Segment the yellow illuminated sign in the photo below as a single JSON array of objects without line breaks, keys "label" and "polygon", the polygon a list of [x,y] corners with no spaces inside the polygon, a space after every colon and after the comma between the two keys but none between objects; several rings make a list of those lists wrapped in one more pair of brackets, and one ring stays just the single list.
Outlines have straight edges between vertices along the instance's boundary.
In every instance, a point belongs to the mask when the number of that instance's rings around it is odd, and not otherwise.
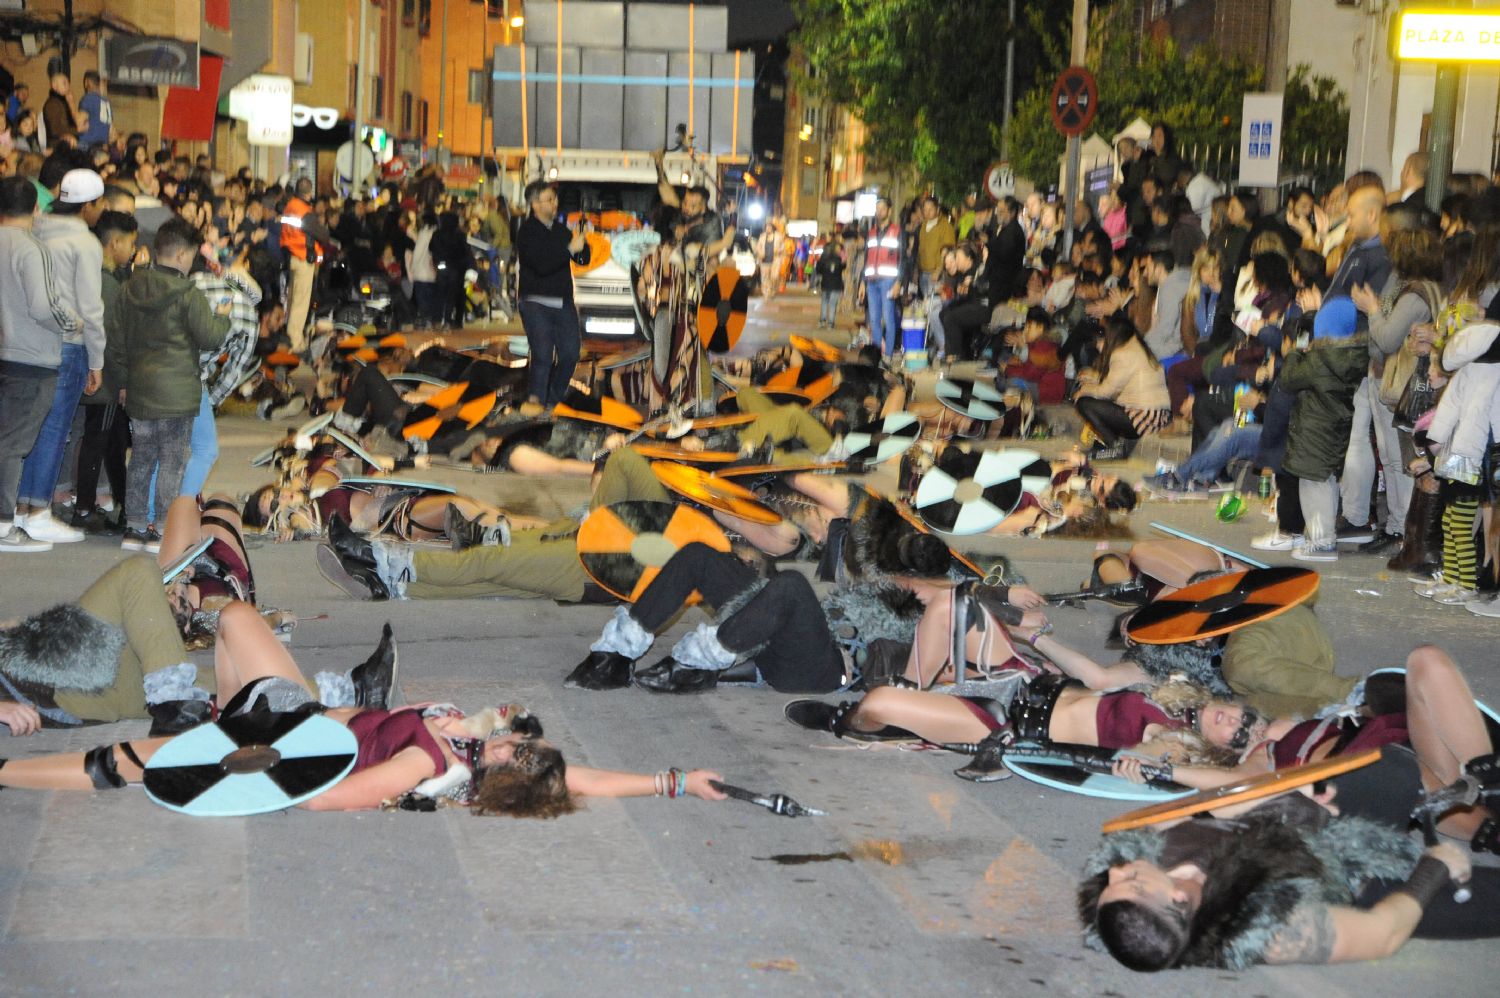
[{"label": "yellow illuminated sign", "polygon": [[1500,14],[1456,11],[1434,12],[1406,11],[1396,19],[1394,45],[1396,58],[1403,60],[1432,61],[1500,62]]}]

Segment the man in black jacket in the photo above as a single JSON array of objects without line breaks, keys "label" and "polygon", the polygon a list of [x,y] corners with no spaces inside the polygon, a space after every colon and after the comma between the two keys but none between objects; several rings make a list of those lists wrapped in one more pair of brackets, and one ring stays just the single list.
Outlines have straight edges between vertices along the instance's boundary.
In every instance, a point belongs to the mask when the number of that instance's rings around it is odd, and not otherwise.
[{"label": "man in black jacket", "polygon": [[991,295],[994,300],[1007,300],[1024,292],[1024,261],[1026,246],[1026,237],[1019,220],[1021,207],[1014,197],[1006,197],[997,206],[998,230],[990,248],[988,272],[990,276]]},{"label": "man in black jacket", "polygon": [[543,181],[533,181],[525,191],[531,214],[522,222],[514,242],[519,268],[519,295],[522,320],[529,346],[530,385],[528,402],[549,407],[561,401],[577,363],[581,349],[579,320],[574,301],[570,262],[587,265],[591,253],[582,230],[574,234],[557,219],[558,199],[555,187]]}]

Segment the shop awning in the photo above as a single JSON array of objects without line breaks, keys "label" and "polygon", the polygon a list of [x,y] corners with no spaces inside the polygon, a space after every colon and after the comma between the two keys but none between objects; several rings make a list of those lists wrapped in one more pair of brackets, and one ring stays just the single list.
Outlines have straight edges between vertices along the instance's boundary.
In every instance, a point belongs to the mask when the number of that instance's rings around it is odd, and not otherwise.
[{"label": "shop awning", "polygon": [[164,140],[171,139],[203,142],[212,140],[219,93],[219,87],[224,61],[219,55],[200,54],[199,86],[195,89],[179,87],[170,87],[164,107],[161,135]]}]

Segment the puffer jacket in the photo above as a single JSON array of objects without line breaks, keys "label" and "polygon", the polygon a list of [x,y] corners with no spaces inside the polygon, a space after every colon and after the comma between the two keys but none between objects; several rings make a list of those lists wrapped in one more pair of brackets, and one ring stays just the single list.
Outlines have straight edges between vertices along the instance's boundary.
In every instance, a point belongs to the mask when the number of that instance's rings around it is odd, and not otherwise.
[{"label": "puffer jacket", "polygon": [[105,360],[113,382],[127,392],[126,408],[133,419],[159,419],[194,416],[198,412],[202,394],[199,353],[221,346],[232,325],[229,316],[215,314],[208,301],[187,276],[166,268],[154,266],[134,273],[118,293],[105,320],[109,335]]},{"label": "puffer jacket", "polygon": [[1443,351],[1442,362],[1445,369],[1455,374],[1443,392],[1428,430],[1428,438],[1440,448],[1439,460],[1434,463],[1441,468],[1444,458],[1460,455],[1479,467],[1491,439],[1500,440],[1500,362],[1493,356],[1500,344],[1500,325],[1484,322],[1467,326],[1454,335]]},{"label": "puffer jacket", "polygon": [[1367,371],[1369,360],[1368,339],[1363,333],[1345,338],[1315,339],[1307,351],[1291,353],[1277,382],[1295,398],[1288,428],[1288,438],[1282,468],[1286,473],[1307,481],[1322,481],[1342,470],[1347,452],[1354,407],[1354,396]]}]

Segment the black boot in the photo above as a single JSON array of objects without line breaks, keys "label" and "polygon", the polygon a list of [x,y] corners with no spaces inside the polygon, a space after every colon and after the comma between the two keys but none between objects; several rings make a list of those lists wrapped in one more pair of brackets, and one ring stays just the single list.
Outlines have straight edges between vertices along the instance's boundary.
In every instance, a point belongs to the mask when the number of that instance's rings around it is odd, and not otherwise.
[{"label": "black boot", "polygon": [[1003,761],[1004,749],[1014,740],[1012,733],[1008,727],[991,732],[978,746],[978,751],[970,763],[954,772],[956,776],[975,782],[994,782],[1008,779],[1012,774],[1005,766]]},{"label": "black boot", "polygon": [[719,674],[716,670],[691,668],[680,664],[668,656],[649,669],[637,672],[635,679],[638,685],[653,692],[682,694],[705,692],[717,687]]},{"label": "black boot", "polygon": [[327,530],[329,540],[318,548],[317,563],[324,577],[355,599],[372,600],[387,600],[390,592],[376,570],[373,547],[370,542],[352,530],[342,518],[336,516],[330,519]]},{"label": "black boot", "polygon": [[176,735],[213,720],[213,703],[208,700],[175,700],[146,705],[152,721],[148,737],[162,737]]},{"label": "black boot", "polygon": [[563,684],[565,688],[601,691],[625,688],[630,685],[633,660],[619,653],[594,651],[568,675]]},{"label": "black boot", "polygon": [[501,522],[490,526],[484,526],[478,522],[478,518],[471,519],[465,518],[456,505],[450,503],[445,510],[444,532],[455,552],[478,546],[508,546],[510,535],[509,522],[502,518]]},{"label": "black boot", "polygon": [[388,709],[391,692],[394,688],[398,666],[398,650],[393,638],[392,626],[387,622],[383,627],[381,640],[369,659],[351,670],[350,677],[354,687],[356,706],[377,709]]},{"label": "black boot", "polygon": [[1402,550],[1387,563],[1390,570],[1412,573],[1426,573],[1440,568],[1442,545],[1442,500],[1439,494],[1426,492],[1419,487],[1414,487],[1404,527]]}]

